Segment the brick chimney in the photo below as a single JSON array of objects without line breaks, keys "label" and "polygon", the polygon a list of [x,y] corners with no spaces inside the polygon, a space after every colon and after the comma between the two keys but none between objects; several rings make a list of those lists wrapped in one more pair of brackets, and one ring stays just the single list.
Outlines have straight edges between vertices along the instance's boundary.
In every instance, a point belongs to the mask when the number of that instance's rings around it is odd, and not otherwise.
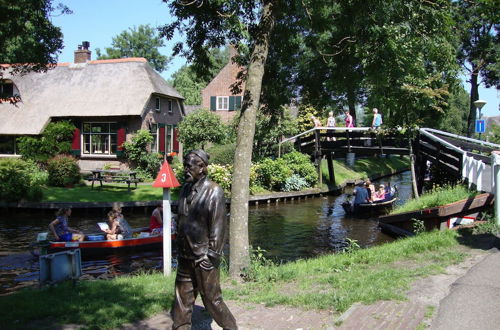
[{"label": "brick chimney", "polygon": [[74,63],[84,63],[91,60],[91,51],[89,50],[90,44],[88,41],[84,41],[83,40],[82,45],[78,45],[78,49],[74,51]]}]

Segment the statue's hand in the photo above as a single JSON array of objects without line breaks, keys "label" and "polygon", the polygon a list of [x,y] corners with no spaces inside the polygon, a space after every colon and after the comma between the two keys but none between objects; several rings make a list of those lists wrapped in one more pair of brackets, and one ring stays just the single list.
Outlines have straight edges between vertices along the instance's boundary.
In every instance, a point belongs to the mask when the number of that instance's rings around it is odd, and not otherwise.
[{"label": "statue's hand", "polygon": [[195,261],[195,264],[204,270],[208,271],[214,269],[214,266],[206,254],[204,256],[200,258]]}]

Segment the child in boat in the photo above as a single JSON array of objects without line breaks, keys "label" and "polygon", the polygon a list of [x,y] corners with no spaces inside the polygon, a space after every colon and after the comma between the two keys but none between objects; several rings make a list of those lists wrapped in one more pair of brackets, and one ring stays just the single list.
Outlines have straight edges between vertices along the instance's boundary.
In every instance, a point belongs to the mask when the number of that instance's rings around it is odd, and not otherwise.
[{"label": "child in boat", "polygon": [[376,201],[381,201],[385,199],[385,186],[382,184],[379,185],[379,190],[375,192],[373,200]]},{"label": "child in boat", "polygon": [[374,184],[368,179],[365,181],[368,193],[368,199],[371,203],[373,201],[373,197],[374,197],[376,191],[375,188]]},{"label": "child in boat", "polygon": [[68,218],[71,214],[71,208],[60,208],[56,213],[56,219],[52,221],[49,225],[49,230],[54,234],[56,241],[71,241],[74,239],[79,241],[83,241],[84,237],[83,233],[80,231],[72,228],[68,226]]},{"label": "child in boat", "polygon": [[116,206],[112,208],[114,212],[115,212],[117,220],[118,221],[121,232],[124,238],[131,238],[133,230],[132,229],[128,223],[124,218],[121,207],[120,206]]},{"label": "child in boat", "polygon": [[125,238],[123,229],[120,225],[120,223],[118,220],[118,213],[113,210],[108,212],[108,227],[110,228],[102,230],[106,233],[106,239],[108,240],[112,240],[121,239]]}]

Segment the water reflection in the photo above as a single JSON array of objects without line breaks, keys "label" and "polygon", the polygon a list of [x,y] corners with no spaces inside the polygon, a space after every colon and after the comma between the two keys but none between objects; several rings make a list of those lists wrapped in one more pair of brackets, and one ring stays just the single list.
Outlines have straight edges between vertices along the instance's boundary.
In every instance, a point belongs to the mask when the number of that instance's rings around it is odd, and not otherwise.
[{"label": "water reflection", "polygon": [[[267,256],[277,260],[288,261],[340,251],[346,246],[346,238],[355,239],[361,247],[367,247],[392,241],[392,238],[380,232],[376,220],[347,218],[341,205],[347,199],[347,193],[339,196],[332,196],[275,204],[268,204],[251,207],[249,213],[249,235],[252,246],[268,250]],[[36,284],[38,277],[38,259],[31,256],[28,250],[29,243],[35,239],[38,232],[47,231],[47,226],[54,218],[53,211],[34,211],[0,215],[0,294],[18,289],[24,286]],[[141,252],[133,254],[120,254],[105,256],[98,259],[82,260],[83,272],[87,278],[105,278],[147,270],[162,270],[162,249],[153,251]],[[96,222],[105,220],[106,209],[92,212],[75,209],[70,219],[70,225],[87,233],[97,231]],[[409,171],[390,178],[392,184],[398,184],[400,204],[411,196],[411,179]],[[134,227],[148,226],[149,212],[124,209],[124,213],[129,223]],[[387,183],[387,178],[382,182]]]}]

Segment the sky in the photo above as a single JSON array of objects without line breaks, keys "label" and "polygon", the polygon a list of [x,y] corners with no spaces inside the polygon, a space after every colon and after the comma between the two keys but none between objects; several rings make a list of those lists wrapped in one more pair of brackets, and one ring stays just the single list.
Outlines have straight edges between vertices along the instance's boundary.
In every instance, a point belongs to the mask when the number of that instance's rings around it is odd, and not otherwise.
[{"label": "sky", "polygon": [[[125,30],[143,24],[149,24],[154,27],[164,25],[173,21],[168,9],[168,5],[159,0],[60,0],[74,12],[70,15],[63,15],[52,18],[53,24],[61,28],[64,36],[64,48],[58,58],[58,62],[73,62],[74,52],[83,41],[89,41],[92,54],[92,59],[96,59],[96,48],[104,49],[111,46],[112,38]],[[500,116],[499,102],[500,98],[500,92],[493,88],[488,89],[480,87],[479,98],[487,102],[482,111],[482,116]],[[184,58],[178,56],[173,58],[167,70],[161,73],[166,80],[186,62]],[[162,54],[171,56],[173,46],[175,42],[182,40],[182,36],[178,35],[172,41],[166,41],[166,46],[159,49]],[[470,85],[464,81],[465,90],[470,93]]]}]

